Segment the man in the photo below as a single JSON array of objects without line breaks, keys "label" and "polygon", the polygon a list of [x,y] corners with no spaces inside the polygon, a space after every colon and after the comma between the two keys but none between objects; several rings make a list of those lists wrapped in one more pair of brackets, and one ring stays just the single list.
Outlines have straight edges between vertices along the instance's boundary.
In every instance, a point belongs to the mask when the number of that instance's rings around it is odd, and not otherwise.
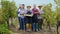
[{"label": "man", "polygon": [[41,13],[39,11],[36,7],[36,5],[35,3],[33,10],[32,8],[33,14],[32,21],[33,19],[32,27],[33,32],[34,31],[38,31],[38,20],[37,15]]},{"label": "man", "polygon": [[41,9],[43,7],[41,6],[42,5],[38,6],[40,13],[40,18],[38,20],[38,25],[39,23],[38,27],[39,25],[39,30],[42,30],[43,20],[42,16],[43,12]]},{"label": "man", "polygon": [[24,29],[25,25],[24,21],[25,23],[24,18],[25,18],[24,15],[26,12],[25,7],[24,9],[24,4],[20,4],[18,11],[17,10],[18,15],[19,25],[20,25],[18,30],[24,30],[25,28]]}]

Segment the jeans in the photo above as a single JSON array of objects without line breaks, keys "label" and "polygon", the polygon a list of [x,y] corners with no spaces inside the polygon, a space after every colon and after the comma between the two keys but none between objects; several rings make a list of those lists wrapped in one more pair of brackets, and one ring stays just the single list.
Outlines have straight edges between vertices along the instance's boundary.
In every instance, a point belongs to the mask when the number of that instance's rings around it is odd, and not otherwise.
[{"label": "jeans", "polygon": [[37,31],[38,29],[38,20],[37,15],[34,15],[32,19],[33,21],[32,25],[32,29],[33,31]]},{"label": "jeans", "polygon": [[33,31],[37,31],[38,29],[38,23],[32,23],[32,29]]},{"label": "jeans", "polygon": [[39,25],[39,30],[42,30],[43,20],[44,19],[39,19],[38,22],[39,20],[38,27]]},{"label": "jeans", "polygon": [[28,18],[24,17],[25,26],[24,29],[26,30],[27,19]]},{"label": "jeans", "polygon": [[19,29],[24,30],[25,23],[24,22],[24,18],[18,17],[20,27],[19,28]]}]

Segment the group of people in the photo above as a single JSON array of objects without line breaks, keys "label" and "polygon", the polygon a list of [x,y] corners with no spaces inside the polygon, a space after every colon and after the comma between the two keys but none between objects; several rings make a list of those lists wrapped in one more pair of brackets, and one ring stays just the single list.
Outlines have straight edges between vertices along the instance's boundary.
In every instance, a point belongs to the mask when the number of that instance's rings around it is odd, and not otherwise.
[{"label": "group of people", "polygon": [[[27,6],[27,10],[25,9],[25,5],[24,4],[20,4],[17,12],[18,14],[19,25],[19,29],[17,30],[21,30],[30,31],[37,31],[42,30],[42,24],[43,23],[39,23],[38,24],[39,19],[38,21],[38,14],[40,17],[41,18],[42,13],[43,13],[41,9],[40,11],[41,8],[41,6],[37,6],[40,7],[39,9],[36,8],[36,4],[34,4],[34,6],[31,10],[31,6]],[[39,24],[41,25],[41,26],[40,28]],[[42,22],[42,19],[40,19],[41,20]]]}]

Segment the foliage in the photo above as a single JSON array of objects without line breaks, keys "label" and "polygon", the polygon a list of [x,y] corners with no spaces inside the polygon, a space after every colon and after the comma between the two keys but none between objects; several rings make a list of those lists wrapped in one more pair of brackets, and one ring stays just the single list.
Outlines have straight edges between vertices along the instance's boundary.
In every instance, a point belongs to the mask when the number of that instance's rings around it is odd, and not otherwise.
[{"label": "foliage", "polygon": [[14,2],[6,1],[1,1],[2,9],[4,19],[6,20],[11,17],[16,17],[17,13],[16,15],[16,8],[17,8]]},{"label": "foliage", "polygon": [[51,25],[56,24],[56,21],[57,13],[51,10],[52,4],[47,4],[47,5],[43,7],[43,11],[44,11],[43,17],[45,20],[45,21],[50,23]]},{"label": "foliage", "polygon": [[59,7],[60,5],[60,0],[54,0]]},{"label": "foliage", "polygon": [[57,6],[56,8],[57,16],[57,21],[60,21],[60,7]]},{"label": "foliage", "polygon": [[[16,15],[16,10],[17,8],[15,4],[15,2],[11,2],[7,0],[1,0],[1,4],[0,2],[1,6],[0,11],[0,34],[11,34],[13,33],[9,30],[8,29],[6,21],[10,18],[12,18],[16,17],[17,13]],[[1,25],[1,23],[2,23],[2,24]]]},{"label": "foliage", "polygon": [[12,34],[12,33],[9,29],[8,31],[7,24],[5,22],[4,20],[0,26],[0,34]]}]

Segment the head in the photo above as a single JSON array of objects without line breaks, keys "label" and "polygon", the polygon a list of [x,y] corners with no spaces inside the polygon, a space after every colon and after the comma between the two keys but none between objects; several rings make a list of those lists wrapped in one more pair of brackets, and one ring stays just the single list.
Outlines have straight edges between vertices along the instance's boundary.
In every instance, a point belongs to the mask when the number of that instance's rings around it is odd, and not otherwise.
[{"label": "head", "polygon": [[41,5],[37,7],[40,9],[43,7]]},{"label": "head", "polygon": [[25,9],[23,8],[25,7],[24,4],[20,4],[19,8]]},{"label": "head", "polygon": [[36,8],[36,4],[34,4],[34,8]]},{"label": "head", "polygon": [[27,10],[30,10],[31,6],[27,6]]}]

